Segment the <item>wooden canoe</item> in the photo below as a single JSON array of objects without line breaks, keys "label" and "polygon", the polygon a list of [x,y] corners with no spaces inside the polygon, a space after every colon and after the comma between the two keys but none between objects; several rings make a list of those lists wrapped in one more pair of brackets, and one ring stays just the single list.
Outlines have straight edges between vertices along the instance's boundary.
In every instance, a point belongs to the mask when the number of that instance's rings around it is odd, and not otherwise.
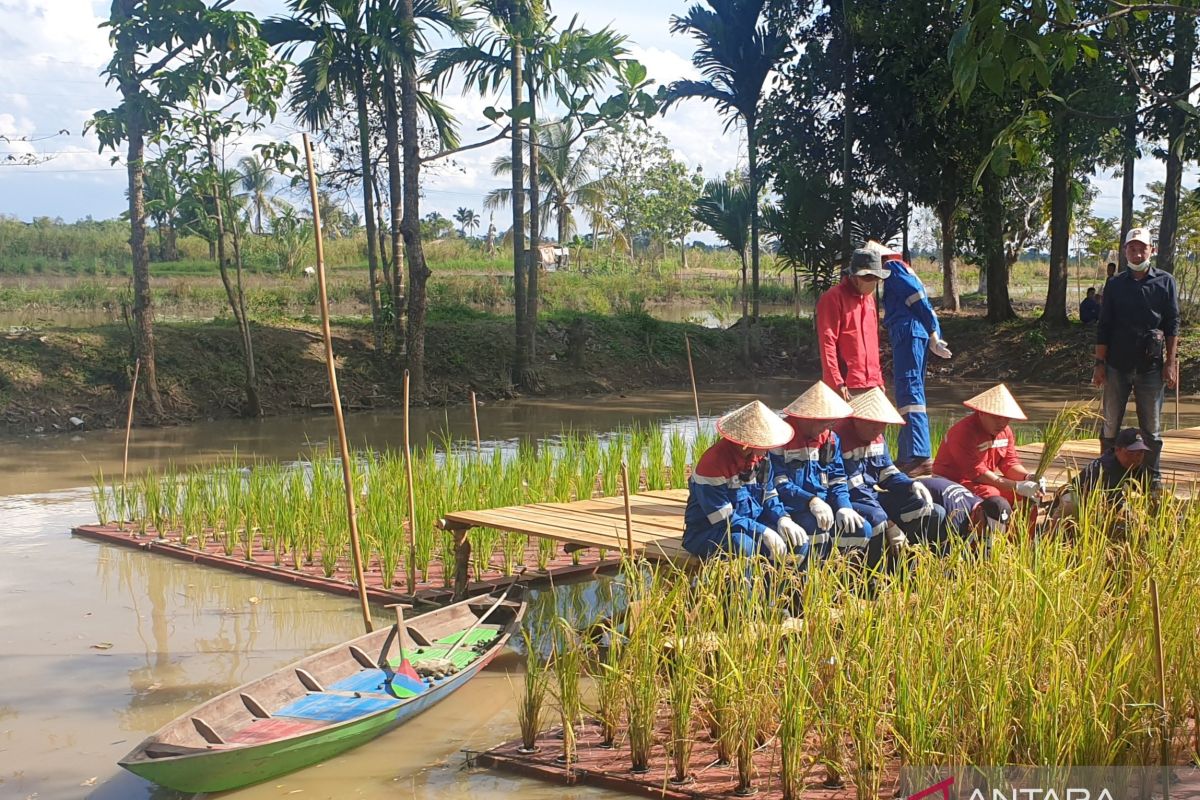
[{"label": "wooden canoe", "polygon": [[[500,591],[461,602],[405,620],[403,632],[394,625],[319,652],[223,694],[178,717],[139,744],[119,762],[122,767],[157,784],[185,792],[219,792],[267,780],[322,761],[378,737],[440,701],[468,681],[499,653],[519,627],[526,605],[517,586],[505,597]],[[441,670],[420,679],[409,664],[424,672],[428,665],[444,665],[447,654],[457,671]],[[458,639],[467,639],[455,649]]]}]

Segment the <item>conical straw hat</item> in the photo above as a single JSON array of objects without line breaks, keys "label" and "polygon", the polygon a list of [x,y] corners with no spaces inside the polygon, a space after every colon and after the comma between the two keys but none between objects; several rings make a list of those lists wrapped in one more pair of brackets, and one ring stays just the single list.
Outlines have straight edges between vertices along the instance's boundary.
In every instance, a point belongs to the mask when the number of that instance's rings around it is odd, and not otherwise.
[{"label": "conical straw hat", "polygon": [[853,398],[850,403],[852,410],[851,416],[858,419],[889,424],[906,424],[904,419],[889,401],[883,391],[876,386]]},{"label": "conical straw hat", "polygon": [[828,420],[842,419],[851,415],[853,409],[834,390],[830,388],[822,381],[818,381],[784,409],[784,413],[788,416],[800,418]]},{"label": "conical straw hat", "polygon": [[794,434],[792,427],[760,401],[755,400],[719,418],[716,425],[718,433],[724,438],[744,446],[761,449],[768,449],[781,446],[791,440]]},{"label": "conical straw hat", "polygon": [[968,408],[996,416],[1011,419],[1026,420],[1026,416],[1006,386],[1001,383],[967,400],[963,404]]}]

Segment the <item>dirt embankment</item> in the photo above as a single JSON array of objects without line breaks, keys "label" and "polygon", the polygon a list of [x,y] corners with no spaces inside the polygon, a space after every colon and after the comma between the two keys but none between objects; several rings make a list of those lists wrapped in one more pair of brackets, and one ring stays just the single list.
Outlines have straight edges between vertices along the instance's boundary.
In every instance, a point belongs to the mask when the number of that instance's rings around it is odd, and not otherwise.
[{"label": "dirt embankment", "polygon": [[[705,382],[761,374],[816,375],[819,371],[811,322],[768,317],[758,334],[758,362],[746,360],[739,328],[723,331],[635,316],[556,315],[543,320],[538,347],[541,394],[562,396],[618,391],[650,386],[680,386],[688,381],[684,334],[690,335],[698,380]],[[121,325],[88,329],[0,334],[0,434],[16,435],[71,430],[73,416],[90,428],[123,426],[132,372],[129,334]],[[1082,386],[1090,376],[1093,329],[1076,324],[1057,330],[1024,319],[995,327],[976,315],[946,316],[942,324],[955,355],[949,363],[931,358],[931,371],[941,379],[1006,380]],[[139,410],[138,424],[174,424],[239,416],[243,410],[243,360],[236,328],[226,322],[157,325],[158,382],[168,413],[155,421]],[[508,369],[513,348],[511,320],[479,314],[431,319],[427,341],[427,390],[423,402],[438,404],[462,403],[473,388],[484,399],[513,395]],[[264,413],[274,415],[329,407],[321,338],[314,325],[255,325],[254,340]],[[367,327],[343,325],[334,330],[342,401],[352,408],[393,407],[400,404],[404,358],[375,353]],[[1200,363],[1184,341],[1184,390],[1200,385]],[[886,375],[890,375],[890,349],[882,335]]]}]

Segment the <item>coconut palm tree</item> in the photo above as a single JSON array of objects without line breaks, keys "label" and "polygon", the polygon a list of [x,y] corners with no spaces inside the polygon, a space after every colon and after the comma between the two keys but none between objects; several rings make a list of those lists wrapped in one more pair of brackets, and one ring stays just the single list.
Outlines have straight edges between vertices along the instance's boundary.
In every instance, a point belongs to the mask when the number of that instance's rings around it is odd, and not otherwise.
[{"label": "coconut palm tree", "polygon": [[[604,181],[593,176],[592,169],[596,148],[595,139],[585,139],[581,148],[573,149],[574,143],[579,140],[578,126],[570,119],[539,127],[538,135],[543,158],[539,159],[540,180],[548,187],[546,201],[540,205],[540,227],[549,227],[552,215],[556,217],[557,238],[560,243],[566,242],[576,231],[574,207],[594,208],[602,205],[604,196]],[[500,188],[489,193],[485,199],[485,208],[499,208],[507,205],[510,198],[510,189]],[[493,175],[505,175],[511,173],[511,159],[507,156],[500,156],[492,164]]]},{"label": "coconut palm tree", "polygon": [[[677,80],[668,87],[662,108],[663,112],[685,98],[697,98],[713,102],[731,126],[739,119],[746,128],[748,153],[748,196],[756,198],[762,193],[758,166],[758,136],[759,106],[766,77],[789,52],[788,38],[760,20],[767,0],[706,0],[707,6],[694,4],[684,16],[672,16],[671,33],[686,33],[696,39],[698,45],[691,59],[704,80]],[[750,238],[753,309],[753,319],[759,317],[759,216],[757,202],[750,204]]]},{"label": "coconut palm tree", "polygon": [[244,192],[241,196],[246,202],[249,211],[254,217],[255,221],[254,232],[261,235],[265,231],[263,221],[264,214],[270,219],[274,214],[272,191],[274,181],[273,170],[256,155],[243,157],[239,162],[240,176],[240,185]]},{"label": "coconut palm tree", "polygon": [[453,219],[460,224],[460,234],[465,239],[467,235],[467,229],[477,227],[479,223],[479,218],[477,213],[472,209],[464,207],[459,207],[453,217]]}]

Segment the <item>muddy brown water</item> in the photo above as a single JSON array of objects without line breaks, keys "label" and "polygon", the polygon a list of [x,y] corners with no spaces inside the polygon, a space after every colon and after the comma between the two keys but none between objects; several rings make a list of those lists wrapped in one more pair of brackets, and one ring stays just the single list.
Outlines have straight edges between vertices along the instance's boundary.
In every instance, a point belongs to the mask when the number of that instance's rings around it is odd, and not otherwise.
[{"label": "muddy brown water", "polygon": [[[87,432],[0,441],[0,752],[0,798],[180,799],[185,796],[158,788],[120,770],[115,762],[151,731],[209,697],[360,632],[360,619],[354,601],[70,537],[71,526],[94,521],[89,485],[97,468],[119,475],[121,432]],[[514,689],[520,679],[520,657],[509,653],[441,705],[379,740],[333,760],[263,784],[223,795],[240,800],[296,796],[322,798],[466,797],[581,798],[616,796],[595,790],[569,789],[463,768],[463,749],[482,749],[516,735]],[[130,471],[210,462],[234,456],[290,460],[327,445],[334,429],[328,416],[211,423],[167,430],[135,430]],[[674,390],[581,399],[495,403],[481,409],[481,431],[487,441],[514,444],[518,437],[550,438],[569,428],[603,434],[635,421],[689,428],[694,425],[690,390]],[[712,416],[757,396],[777,408],[792,399],[808,381],[782,379],[708,389],[701,395],[701,412]],[[355,444],[394,448],[402,442],[401,417],[392,413],[351,414],[347,426]],[[472,438],[469,408],[423,411],[414,415],[413,434],[417,442],[447,428],[458,439]],[[1034,421],[1046,419],[1063,402],[1089,392],[1059,387],[1013,387]],[[958,413],[957,403],[979,386],[934,387],[936,414]],[[579,607],[595,602],[586,584],[540,600]],[[1183,425],[1200,424],[1200,403],[1189,397],[1183,406]]]}]

